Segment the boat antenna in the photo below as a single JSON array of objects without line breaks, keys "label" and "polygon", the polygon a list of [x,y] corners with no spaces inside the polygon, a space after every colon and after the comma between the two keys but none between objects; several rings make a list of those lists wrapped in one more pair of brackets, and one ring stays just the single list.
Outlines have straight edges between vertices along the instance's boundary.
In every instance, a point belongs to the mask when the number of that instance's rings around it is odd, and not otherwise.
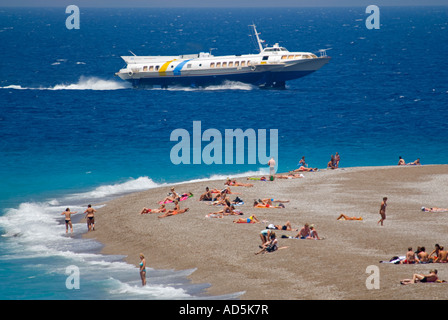
[{"label": "boat antenna", "polygon": [[127,50],[133,55],[136,56],[136,54],[134,54],[131,50]]},{"label": "boat antenna", "polygon": [[248,26],[253,27],[256,38],[258,45],[260,53],[264,50],[263,49],[262,43],[266,41],[260,39],[259,36],[260,33],[257,32],[255,24],[253,24]]},{"label": "boat antenna", "polygon": [[209,50],[209,54],[212,55],[212,50],[217,50],[217,48],[210,48]]}]

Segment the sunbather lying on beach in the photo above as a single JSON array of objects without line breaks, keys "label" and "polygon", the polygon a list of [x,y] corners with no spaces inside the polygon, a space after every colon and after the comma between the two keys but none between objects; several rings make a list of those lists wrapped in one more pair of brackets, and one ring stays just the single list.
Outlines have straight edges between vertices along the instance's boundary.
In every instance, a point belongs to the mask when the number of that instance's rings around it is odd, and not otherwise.
[{"label": "sunbather lying on beach", "polygon": [[157,213],[161,213],[166,211],[165,204],[162,204],[159,208],[155,209],[143,208],[140,214],[146,214]]},{"label": "sunbather lying on beach", "polygon": [[246,184],[237,182],[234,180],[232,180],[228,179],[225,183],[225,185],[232,186],[240,186],[249,187],[253,187],[253,184]]},{"label": "sunbather lying on beach", "polygon": [[429,208],[425,207],[422,207],[421,210],[425,212],[448,212],[448,208],[443,208],[433,207]]},{"label": "sunbather lying on beach", "polygon": [[291,179],[302,178],[305,176],[302,174],[296,174],[290,173],[287,175],[276,175],[276,178],[281,179]]},{"label": "sunbather lying on beach", "polygon": [[175,208],[172,210],[170,210],[166,211],[166,213],[160,216],[158,216],[158,218],[162,218],[175,215],[184,213],[188,211],[189,209],[190,208],[180,209],[180,207],[177,199],[173,202],[175,203]]},{"label": "sunbather lying on beach", "polygon": [[307,168],[303,166],[299,167],[299,168],[292,171],[290,172],[314,172],[318,171],[318,168]]},{"label": "sunbather lying on beach", "polygon": [[283,200],[271,198],[266,198],[262,199],[258,199],[259,204],[260,202],[264,204],[274,205],[273,204],[273,202],[286,203],[290,202],[288,201],[290,200]]},{"label": "sunbather lying on beach", "polygon": [[362,220],[362,217],[350,217],[344,214],[342,214],[336,219],[339,220]]},{"label": "sunbather lying on beach", "polygon": [[242,194],[240,193],[236,193],[231,191],[230,188],[231,187],[227,187],[221,190],[215,189],[213,189],[211,191],[211,193],[217,193],[224,194],[222,193],[229,194]]},{"label": "sunbather lying on beach", "polygon": [[231,204],[229,200],[226,196],[226,194],[218,194],[209,205],[218,206],[230,206]]},{"label": "sunbather lying on beach", "polygon": [[276,225],[272,224],[268,225],[267,229],[273,229],[287,231],[298,231],[298,229],[293,229],[291,224],[290,221],[288,221],[284,224],[286,225]]},{"label": "sunbather lying on beach", "polygon": [[170,203],[174,202],[174,200],[183,201],[188,199],[189,198],[193,197],[193,194],[190,192],[186,193],[184,193],[180,195],[176,194],[176,196],[173,195],[174,199],[170,199],[170,196],[166,198],[162,201],[159,202],[159,204]]},{"label": "sunbather lying on beach", "polygon": [[285,206],[281,203],[277,206],[272,205],[272,202],[271,204],[267,203],[263,203],[259,198],[259,201],[255,200],[253,206],[253,207],[258,208],[285,208]]},{"label": "sunbather lying on beach", "polygon": [[219,211],[207,214],[206,217],[213,217],[222,218],[223,216],[234,215],[242,215],[242,212],[238,210],[237,211],[233,205],[227,206],[226,204],[226,208],[223,209]]},{"label": "sunbather lying on beach", "polygon": [[413,162],[405,164],[408,165],[421,165],[420,160],[419,158]]},{"label": "sunbather lying on beach", "polygon": [[255,215],[252,215],[248,218],[240,218],[233,221],[235,223],[258,223],[260,222]]},{"label": "sunbather lying on beach", "polygon": [[414,284],[418,282],[424,283],[431,282],[436,282],[438,279],[437,272],[438,274],[437,270],[433,269],[435,270],[430,270],[429,274],[413,274],[413,275],[412,279],[404,279],[399,282],[404,285],[410,284]]}]

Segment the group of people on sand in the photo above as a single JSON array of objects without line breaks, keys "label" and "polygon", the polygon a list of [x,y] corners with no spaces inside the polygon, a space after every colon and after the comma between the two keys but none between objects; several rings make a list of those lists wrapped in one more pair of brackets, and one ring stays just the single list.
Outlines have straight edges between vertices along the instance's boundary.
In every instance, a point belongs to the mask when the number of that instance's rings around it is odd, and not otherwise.
[{"label": "group of people on sand", "polygon": [[305,224],[294,237],[283,235],[282,238],[299,239],[301,239],[322,240],[324,238],[320,238],[314,225],[314,224],[308,225],[310,224],[306,223]]},{"label": "group of people on sand", "polygon": [[[90,204],[89,204],[87,208],[84,212],[85,214],[85,218],[87,222],[87,227],[88,231],[94,231],[95,229],[95,224],[94,215],[96,211]],[[71,218],[71,215],[77,213],[77,211],[73,212],[69,209],[71,208],[66,208],[66,210],[65,211],[61,213],[61,215],[65,215],[65,219],[66,233],[68,233],[68,232],[69,227],[72,234],[73,232],[73,226]]]},{"label": "group of people on sand", "polygon": [[335,155],[331,155],[330,161],[327,164],[327,168],[335,169],[339,168],[340,156],[338,152],[336,152]]},{"label": "group of people on sand", "polygon": [[445,247],[438,245],[440,244],[435,244],[435,248],[432,252],[428,254],[424,246],[418,247],[416,251],[412,251],[412,247],[409,247],[404,260],[400,260],[400,264],[415,264],[420,263],[424,264],[429,263],[448,263],[448,251],[443,248]]},{"label": "group of people on sand", "polygon": [[[156,209],[152,209],[144,207],[140,213],[141,214],[164,213],[161,215],[157,218],[163,218],[187,212],[190,209],[188,208],[181,209],[179,203],[182,199],[186,199],[194,195],[190,192],[180,195],[176,192],[174,187],[172,187],[169,194],[164,199],[159,202],[160,206]],[[167,210],[166,203],[174,203],[174,208],[170,210]]]},{"label": "group of people on sand", "polygon": [[321,240],[318,235],[314,225],[309,225],[307,222],[300,230],[296,229],[293,229],[289,220],[283,225],[276,225],[272,224],[268,225],[265,229],[261,230],[260,234],[261,244],[259,247],[261,250],[255,253],[257,255],[261,253],[273,252],[279,249],[277,236],[274,230],[291,231],[299,231],[297,235],[293,237],[284,235],[282,235],[282,238],[309,239],[317,240]]}]

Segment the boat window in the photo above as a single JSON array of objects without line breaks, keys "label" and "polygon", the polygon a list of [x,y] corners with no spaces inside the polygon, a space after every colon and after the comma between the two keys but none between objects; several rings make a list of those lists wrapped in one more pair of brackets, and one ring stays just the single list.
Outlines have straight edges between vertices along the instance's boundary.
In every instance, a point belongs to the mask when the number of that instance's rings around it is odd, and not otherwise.
[{"label": "boat window", "polygon": [[154,67],[155,66],[149,66],[149,71],[153,71]]},{"label": "boat window", "polygon": [[312,59],[313,58],[317,58],[317,57],[315,54],[311,54]]},{"label": "boat window", "polygon": [[214,68],[215,67],[215,63],[213,62],[210,63],[210,68]]},{"label": "boat window", "polygon": [[227,67],[227,62],[223,62],[222,65],[223,69],[225,67]]},{"label": "boat window", "polygon": [[236,61],[235,64],[236,67],[239,66],[239,61]]},{"label": "boat window", "polygon": [[294,55],[290,55],[289,54],[288,59],[294,59]]},{"label": "boat window", "polygon": [[247,65],[250,66],[251,65],[251,61],[249,61],[251,60],[247,61]]},{"label": "boat window", "polygon": [[302,56],[300,55],[295,55],[295,58],[298,59],[302,58]]},{"label": "boat window", "polygon": [[146,70],[147,72],[148,66],[144,66],[143,69],[144,73]]},{"label": "boat window", "polygon": [[229,62],[228,66],[231,67],[233,67],[233,62]]},{"label": "boat window", "polygon": [[263,56],[262,60],[264,61],[268,60],[269,56]]},{"label": "boat window", "polygon": [[242,67],[245,66],[245,61],[242,61],[241,64]]},{"label": "boat window", "polygon": [[155,68],[156,71],[159,70],[159,66],[157,65]]},{"label": "boat window", "polygon": [[309,59],[311,57],[309,55],[305,55],[303,56],[305,59]]},{"label": "boat window", "polygon": [[287,59],[287,56],[285,55],[284,54],[281,58],[282,60]]},{"label": "boat window", "polygon": [[218,61],[216,65],[217,69],[219,67],[221,67],[221,63],[219,62]]}]

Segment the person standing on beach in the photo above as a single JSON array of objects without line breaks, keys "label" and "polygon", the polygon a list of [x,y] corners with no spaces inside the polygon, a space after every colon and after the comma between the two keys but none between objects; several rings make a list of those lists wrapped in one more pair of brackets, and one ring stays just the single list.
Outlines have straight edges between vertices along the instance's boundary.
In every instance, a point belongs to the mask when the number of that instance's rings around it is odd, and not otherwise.
[{"label": "person standing on beach", "polygon": [[337,168],[339,167],[340,157],[339,153],[337,152],[335,153],[334,162],[334,167]]},{"label": "person standing on beach", "polygon": [[71,214],[75,214],[78,212],[71,212],[69,208],[65,208],[67,209],[60,215],[65,215],[66,233],[68,233],[68,227],[70,226],[71,233],[73,233],[73,230],[71,218]]},{"label": "person standing on beach", "polygon": [[275,167],[276,163],[273,157],[271,157],[271,158],[268,162],[268,164],[270,168],[270,176],[271,180],[273,179],[275,172]]},{"label": "person standing on beach", "polygon": [[87,225],[88,231],[91,231],[95,229],[94,214],[96,211],[96,210],[92,208],[90,204],[89,203],[88,207],[84,213],[87,215],[85,217],[87,221]]},{"label": "person standing on beach", "polygon": [[384,197],[380,207],[379,213],[381,217],[377,224],[381,223],[381,226],[383,226],[383,222],[386,218],[387,197]]},{"label": "person standing on beach", "polygon": [[146,263],[144,255],[141,253],[139,256],[141,261],[139,265],[140,269],[140,275],[142,282],[142,286],[146,286]]}]

